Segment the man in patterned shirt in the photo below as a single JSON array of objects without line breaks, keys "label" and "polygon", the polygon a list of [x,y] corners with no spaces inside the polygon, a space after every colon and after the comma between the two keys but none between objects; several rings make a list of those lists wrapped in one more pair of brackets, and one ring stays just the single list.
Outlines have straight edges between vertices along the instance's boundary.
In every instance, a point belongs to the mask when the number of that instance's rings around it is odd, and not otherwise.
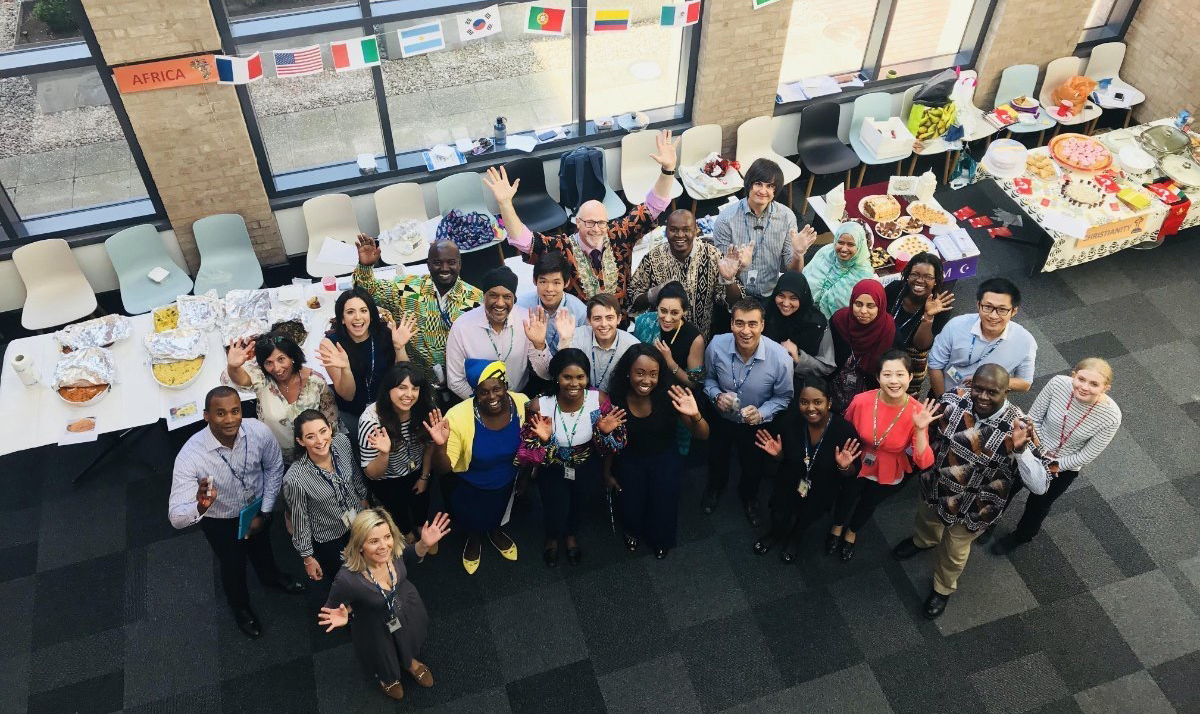
[{"label": "man in patterned shirt", "polygon": [[439,382],[445,385],[445,348],[451,325],[464,313],[479,306],[482,300],[482,292],[459,278],[462,262],[458,247],[450,240],[437,241],[429,249],[427,261],[428,275],[400,275],[389,281],[376,279],[372,267],[380,259],[380,250],[375,240],[364,234],[358,234],[359,265],[353,274],[354,284],[369,291],[379,307],[385,308],[396,318],[405,313],[416,313],[419,328],[413,338],[414,348],[433,368]]},{"label": "man in patterned shirt", "polygon": [[610,222],[606,210],[600,201],[590,200],[581,205],[575,219],[578,232],[567,236],[557,235],[533,234],[518,217],[512,201],[520,181],[509,183],[505,169],[489,168],[484,183],[490,188],[498,203],[507,233],[508,242],[522,252],[527,263],[535,264],[541,255],[550,251],[562,252],[572,267],[572,274],[564,289],[584,302],[597,293],[610,293],[624,304],[631,271],[633,248],[642,237],[654,228],[658,217],[670,203],[676,163],[676,148],[669,131],[664,130],[656,137],[658,150],[650,157],[660,165],[662,171],[644,203],[635,206],[624,218]]}]

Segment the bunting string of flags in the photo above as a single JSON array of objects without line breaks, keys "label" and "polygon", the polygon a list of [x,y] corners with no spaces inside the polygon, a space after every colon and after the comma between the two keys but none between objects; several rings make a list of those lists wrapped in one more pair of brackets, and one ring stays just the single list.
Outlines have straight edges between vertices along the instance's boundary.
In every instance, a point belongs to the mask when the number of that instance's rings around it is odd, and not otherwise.
[{"label": "bunting string of flags", "polygon": [[[332,67],[336,72],[350,71],[380,66],[382,58],[377,34],[329,43]],[[323,72],[326,68],[322,45],[317,44],[295,49],[270,51],[276,77],[301,77]],[[432,20],[396,31],[401,57],[407,58],[445,49],[446,41],[441,20]],[[219,55],[215,57],[219,84],[248,85],[264,77],[263,60],[259,51],[247,56]],[[514,3],[498,3],[475,11],[458,14],[454,20],[460,41],[466,42],[494,35],[501,31],[500,6]],[[563,36],[569,26],[570,10],[549,5],[532,5],[527,10],[524,32],[528,34]],[[632,10],[627,7],[594,9],[589,26],[592,33],[628,31],[631,25]],[[686,27],[699,22],[701,0],[685,0],[679,3],[662,5],[659,25],[666,27]],[[758,7],[776,0],[751,0]]]}]

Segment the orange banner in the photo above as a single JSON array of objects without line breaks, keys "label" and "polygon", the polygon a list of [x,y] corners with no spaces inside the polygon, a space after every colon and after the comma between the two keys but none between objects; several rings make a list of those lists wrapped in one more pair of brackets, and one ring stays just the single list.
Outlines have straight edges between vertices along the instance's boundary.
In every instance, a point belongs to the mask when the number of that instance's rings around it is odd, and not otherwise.
[{"label": "orange banner", "polygon": [[1084,238],[1076,240],[1076,248],[1080,249],[1137,236],[1145,233],[1145,226],[1148,215],[1142,214],[1123,220],[1106,223],[1089,228]]},{"label": "orange banner", "polygon": [[189,57],[121,66],[113,69],[113,75],[120,93],[128,93],[191,85],[217,82],[218,78],[213,54],[207,54]]}]

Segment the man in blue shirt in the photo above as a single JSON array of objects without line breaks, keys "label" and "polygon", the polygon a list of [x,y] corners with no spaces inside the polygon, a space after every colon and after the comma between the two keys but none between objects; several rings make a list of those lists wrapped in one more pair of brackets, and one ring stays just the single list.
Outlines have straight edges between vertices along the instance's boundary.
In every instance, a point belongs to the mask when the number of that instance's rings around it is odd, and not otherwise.
[{"label": "man in blue shirt", "polygon": [[546,342],[552,357],[559,349],[559,336],[556,321],[556,315],[560,308],[566,310],[574,319],[575,327],[587,325],[587,312],[585,304],[577,297],[565,292],[565,286],[570,277],[571,267],[562,252],[553,251],[541,255],[533,267],[533,275],[536,286],[536,293],[525,293],[517,298],[517,305],[528,309],[532,315],[539,306],[546,312],[547,322]]},{"label": "man in blue shirt", "polygon": [[738,488],[746,517],[753,527],[758,528],[762,522],[757,500],[758,487],[767,465],[766,454],[755,446],[755,434],[761,427],[772,431],[771,422],[785,410],[793,395],[792,359],[781,345],[762,335],[764,324],[764,309],[758,301],[748,297],[732,306],[731,333],[715,336],[707,347],[705,355],[706,375],[704,390],[715,405],[720,417],[713,420],[710,437],[709,478],[702,500],[702,508],[705,513],[713,513],[728,481],[731,455],[736,449],[741,474]]},{"label": "man in blue shirt", "polygon": [[1021,298],[1020,291],[1011,281],[1001,278],[993,278],[982,282],[977,291],[978,314],[957,316],[948,321],[933,343],[928,360],[931,387],[929,396],[935,399],[945,392],[953,391],[961,387],[970,388],[971,377],[981,364],[990,363],[1003,367],[1010,375],[1009,392],[1028,392],[1033,381],[1037,346],[1034,338],[1024,327],[1010,321],[1018,313]]}]

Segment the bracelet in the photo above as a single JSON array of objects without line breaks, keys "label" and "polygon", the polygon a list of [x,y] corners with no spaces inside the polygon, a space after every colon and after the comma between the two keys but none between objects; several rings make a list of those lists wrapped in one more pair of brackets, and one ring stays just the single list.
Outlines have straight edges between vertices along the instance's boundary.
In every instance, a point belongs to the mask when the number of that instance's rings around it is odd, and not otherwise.
[{"label": "bracelet", "polygon": [[424,481],[428,481],[430,479],[430,475],[427,474],[425,475],[420,476],[418,480]]},{"label": "bracelet", "polygon": [[669,170],[664,167],[660,167],[660,170],[663,175],[672,176],[676,173],[674,169]]}]

